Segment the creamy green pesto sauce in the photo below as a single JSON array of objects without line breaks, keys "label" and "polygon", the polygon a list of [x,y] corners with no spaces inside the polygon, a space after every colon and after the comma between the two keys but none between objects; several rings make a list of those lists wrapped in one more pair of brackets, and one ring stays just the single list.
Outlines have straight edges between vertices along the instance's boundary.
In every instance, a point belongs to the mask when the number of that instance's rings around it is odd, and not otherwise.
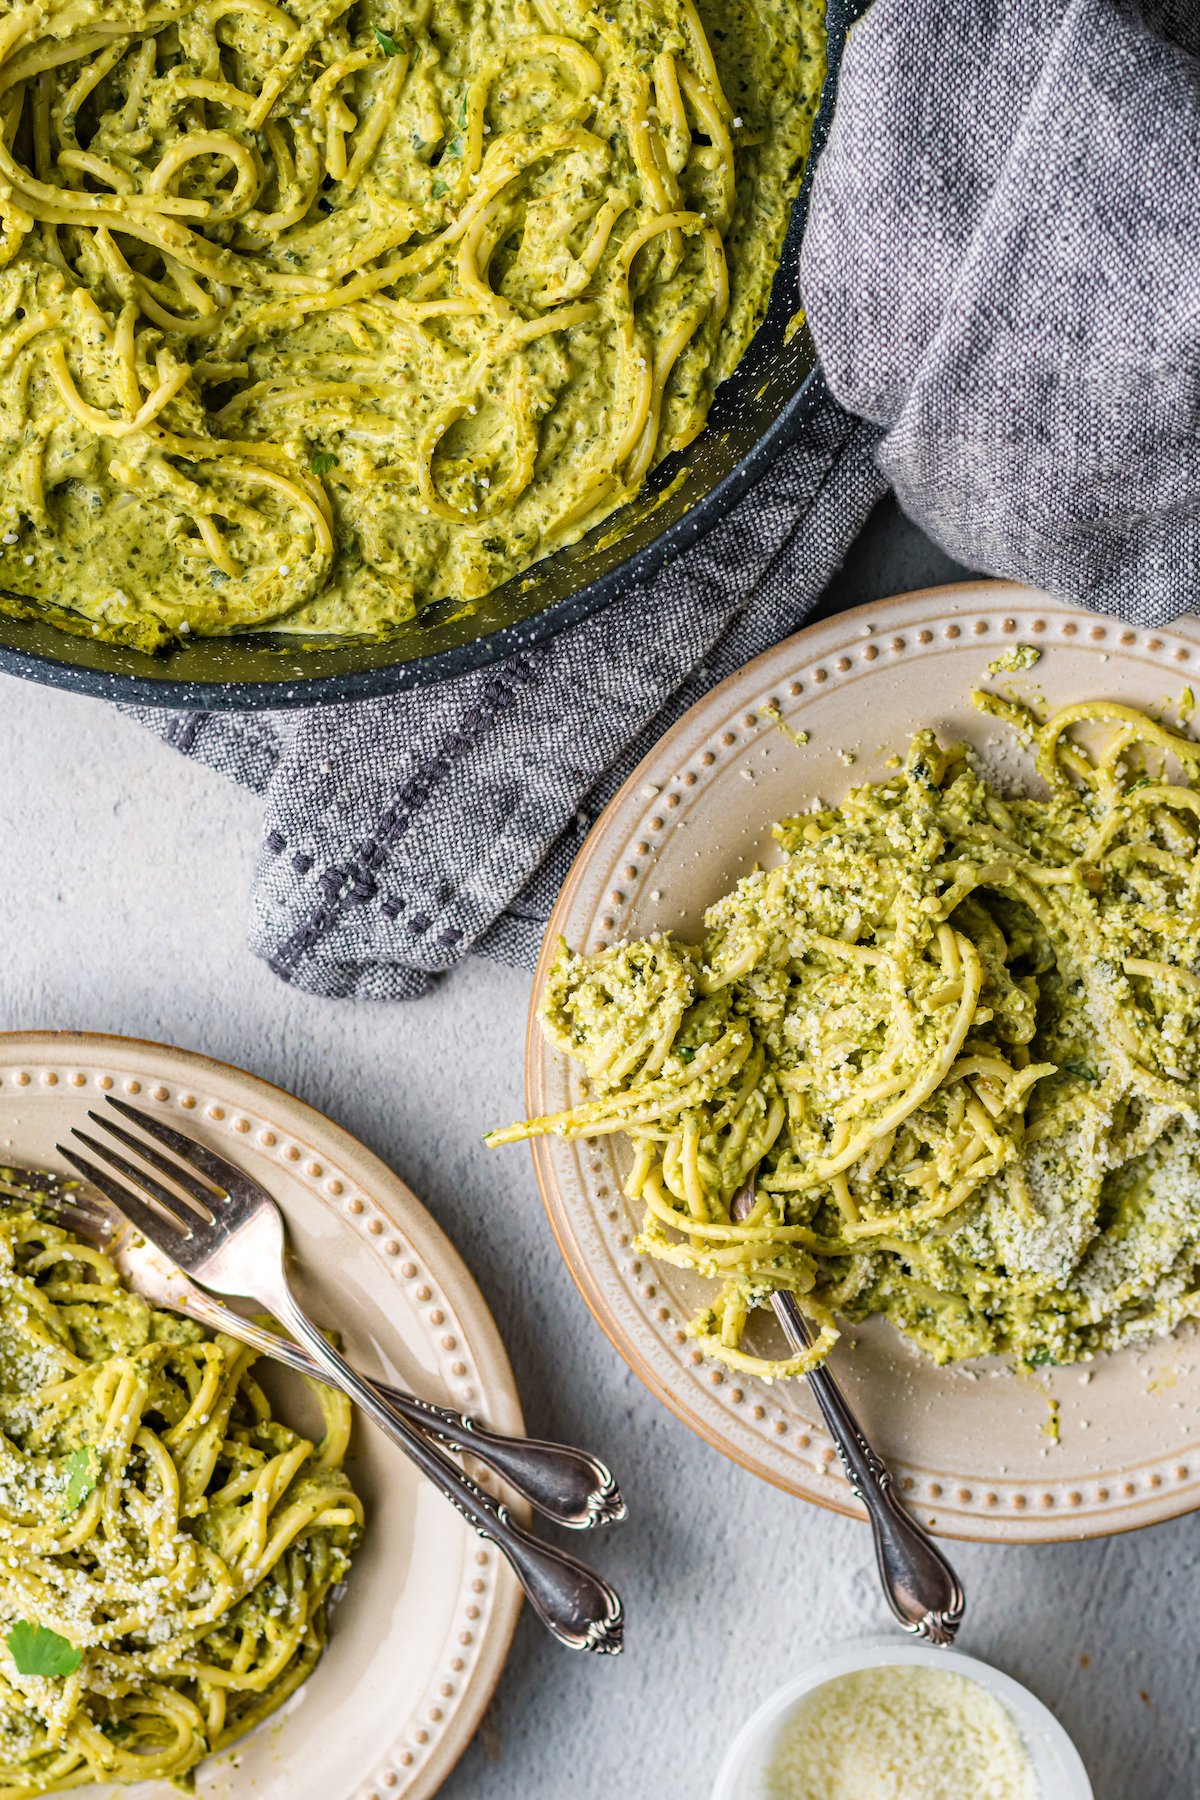
[{"label": "creamy green pesto sauce", "polygon": [[[493,1143],[544,1133],[586,1138],[624,1132],[636,1151],[624,1192],[647,1206],[634,1250],[720,1284],[690,1326],[702,1349],[736,1369],[773,1378],[805,1372],[814,1354],[781,1362],[747,1354],[740,1342],[747,1319],[780,1287],[792,1291],[830,1345],[835,1314],[855,1322],[882,1314],[937,1363],[1000,1353],[1024,1367],[1073,1362],[1168,1332],[1200,1310],[1200,799],[1200,745],[1140,713],[1104,701],[1082,702],[1045,722],[1010,700],[1002,715],[1036,742],[1044,795],[1002,794],[973,755],[919,731],[900,773],[776,826],[783,862],[751,873],[708,910],[700,940],[620,940],[590,956],[559,949],[538,1012],[548,1040],[584,1068],[587,1094],[574,1108],[491,1134]],[[995,713],[995,696],[975,694],[976,705]],[[1187,782],[1164,779],[1172,760]],[[738,1210],[747,1183],[754,1208]]]},{"label": "creamy green pesto sauce", "polygon": [[[762,319],[809,142],[826,59],[822,0],[697,0],[728,105],[732,173],[702,118],[712,95],[682,0],[286,0],[286,4],[53,0],[0,42],[0,608],[149,650],[191,635],[257,630],[383,635],[438,600],[469,607],[503,581],[590,528],[628,499],[657,461],[701,430],[717,384],[734,368]],[[725,306],[701,225],[649,238],[623,274],[623,246],[664,210],[716,227],[728,269]],[[621,447],[641,369],[666,360],[660,411],[647,439]],[[674,124],[659,77],[667,56],[685,83]],[[471,209],[505,154],[515,170],[480,213]],[[641,129],[659,145],[648,177]]]}]

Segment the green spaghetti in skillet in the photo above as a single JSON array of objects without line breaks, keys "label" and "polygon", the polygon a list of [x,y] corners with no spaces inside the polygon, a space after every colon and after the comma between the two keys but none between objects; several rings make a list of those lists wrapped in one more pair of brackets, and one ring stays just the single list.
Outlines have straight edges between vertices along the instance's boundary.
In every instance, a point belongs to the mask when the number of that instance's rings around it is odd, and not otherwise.
[{"label": "green spaghetti in skillet", "polygon": [[468,609],[501,582],[584,533],[636,493],[655,464],[701,431],[716,385],[735,366],[762,318],[808,144],[824,67],[823,6],[810,0],[199,0],[52,0],[5,9],[0,41],[0,608],[149,650],[183,638],[269,628],[299,634],[384,635],[437,601]]}]

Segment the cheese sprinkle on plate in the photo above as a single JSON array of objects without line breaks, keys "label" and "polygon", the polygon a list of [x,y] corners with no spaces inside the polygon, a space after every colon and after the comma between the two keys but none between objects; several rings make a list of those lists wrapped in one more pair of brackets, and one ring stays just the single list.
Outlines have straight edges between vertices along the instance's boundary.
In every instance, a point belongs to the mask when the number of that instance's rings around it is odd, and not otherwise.
[{"label": "cheese sprinkle on plate", "polygon": [[[775,827],[783,861],[749,875],[708,910],[704,939],[689,945],[662,934],[584,957],[562,946],[539,1011],[546,1037],[586,1070],[590,1096],[575,1108],[491,1134],[493,1144],[542,1133],[586,1138],[621,1132],[634,1146],[624,1191],[645,1210],[634,1253],[691,1270],[719,1286],[690,1324],[703,1350],[732,1368],[769,1379],[806,1373],[837,1341],[837,1319],[882,1314],[938,1363],[997,1353],[1024,1367],[1075,1361],[1168,1331],[1200,1311],[1200,743],[1124,705],[1101,701],[1074,704],[1043,723],[1014,701],[980,693],[976,702],[1033,742],[1040,794],[1002,795],[967,750],[918,731],[899,774],[852,790],[839,806],[798,813]],[[815,1327],[813,1346],[798,1356],[773,1357],[744,1334],[777,1289],[791,1290]],[[733,1198],[752,1180],[753,1210],[735,1220]]]}]

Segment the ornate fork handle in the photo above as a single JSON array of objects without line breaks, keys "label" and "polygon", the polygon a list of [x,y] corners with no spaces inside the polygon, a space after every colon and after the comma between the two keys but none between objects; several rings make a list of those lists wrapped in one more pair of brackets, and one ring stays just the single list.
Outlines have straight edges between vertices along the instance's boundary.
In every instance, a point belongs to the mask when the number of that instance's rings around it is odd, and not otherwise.
[{"label": "ornate fork handle", "polygon": [[483,1537],[495,1543],[509,1561],[536,1613],[550,1632],[567,1647],[605,1654],[619,1654],[623,1639],[623,1606],[614,1589],[585,1564],[528,1534],[510,1517],[508,1509],[440,1455],[421,1432],[406,1423],[326,1340],[293,1297],[286,1284],[280,1283],[278,1292],[262,1296],[333,1380],[410,1458]]},{"label": "ornate fork handle", "polygon": [[[497,1433],[476,1420],[380,1381],[372,1383],[395,1410],[441,1443],[468,1454],[497,1473],[541,1514],[568,1528],[585,1530],[622,1521],[627,1507],[611,1471],[600,1459],[572,1446]],[[150,1298],[254,1347],[267,1356],[317,1380],[328,1379],[307,1350],[238,1313],[197,1286],[134,1233],[139,1249],[130,1262],[131,1279]],[[128,1232],[109,1210],[94,1204],[79,1191],[79,1183],[52,1172],[0,1165],[0,1205],[7,1198],[22,1204],[47,1206],[57,1220],[93,1239],[128,1257]]]},{"label": "ornate fork handle", "polygon": [[[810,1371],[808,1378],[855,1495],[862,1500],[869,1514],[879,1571],[886,1596],[896,1617],[910,1632],[939,1644],[952,1644],[964,1613],[965,1595],[955,1572],[930,1537],[898,1500],[890,1470],[869,1444],[841,1388],[827,1364]],[[812,1343],[807,1322],[792,1293],[781,1291],[772,1296],[773,1308],[794,1348],[801,1351]]]},{"label": "ornate fork handle", "polygon": [[[333,1384],[359,1407],[479,1532],[505,1555],[543,1625],[569,1648],[617,1655],[622,1648],[623,1608],[614,1588],[579,1561],[531,1536],[512,1520],[505,1505],[488,1495],[386,1401],[328,1341],[295,1296],[288,1277],[286,1227],[280,1208],[266,1189],[216,1153],[152,1116],[108,1095],[109,1104],[147,1133],[141,1139],[104,1114],[89,1111],[89,1120],[174,1183],[171,1188],[104,1142],[75,1127],[71,1135],[91,1156],[60,1144],[57,1149],[163,1257],[209,1294],[245,1298],[264,1308],[293,1334]],[[175,1161],[162,1157],[149,1139],[165,1144]],[[89,1157],[97,1157],[120,1178],[115,1179]]]},{"label": "ornate fork handle", "polygon": [[626,1516],[626,1507],[616,1483],[606,1465],[582,1450],[548,1441],[510,1437],[494,1432],[468,1415],[462,1415],[381,1383],[378,1388],[395,1408],[440,1441],[487,1463],[544,1515],[570,1528],[583,1529],[618,1522]]},{"label": "ornate fork handle", "polygon": [[[610,1469],[599,1459],[577,1448],[547,1441],[503,1435],[466,1416],[373,1378],[371,1384],[395,1411],[445,1445],[473,1456],[492,1469],[543,1515],[573,1530],[620,1522],[626,1515],[625,1504]],[[177,1283],[176,1303],[211,1327],[246,1341],[269,1357],[315,1379],[329,1381],[329,1376],[307,1349],[247,1319],[197,1287],[185,1292]]]}]

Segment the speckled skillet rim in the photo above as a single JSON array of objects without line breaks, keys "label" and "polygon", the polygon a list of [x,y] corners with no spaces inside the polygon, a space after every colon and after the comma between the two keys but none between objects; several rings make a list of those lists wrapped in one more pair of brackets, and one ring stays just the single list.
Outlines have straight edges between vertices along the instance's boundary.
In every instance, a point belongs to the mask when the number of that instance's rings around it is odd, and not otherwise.
[{"label": "speckled skillet rim", "polygon": [[[647,781],[684,766],[674,751],[691,734],[693,717],[736,688],[761,676],[781,693],[799,691],[781,671],[812,666],[811,681],[819,687],[840,676],[859,677],[885,653],[903,650],[902,624],[892,619],[873,637],[878,615],[901,605],[923,627],[941,624],[945,639],[962,639],[967,628],[958,622],[984,605],[998,616],[1008,599],[1015,611],[1035,607],[1039,621],[1027,626],[1036,644],[1054,621],[1068,641],[1102,640],[1115,652],[1138,645],[1153,659],[1163,652],[1166,638],[1178,636],[1177,628],[1145,629],[1065,603],[1018,582],[980,578],[870,602],[809,626],[761,655],[719,684],[671,727],[632,772],[594,824],[567,877],[549,919],[533,982],[526,1038],[526,1103],[530,1117],[545,1110],[543,1045],[537,1021],[537,1007],[558,942],[589,867],[628,802]],[[679,1418],[724,1455],[771,1484],[842,1515],[862,1519],[866,1516],[839,1476],[827,1491],[812,1491],[732,1444],[690,1405],[684,1383],[672,1388],[635,1343],[615,1315],[570,1230],[572,1205],[560,1192],[547,1139],[530,1142],[536,1180],[556,1243],[593,1318],[635,1374]],[[1089,1513],[1071,1529],[1068,1514],[1060,1508],[1052,1521],[1023,1502],[1019,1513],[983,1515],[928,1516],[944,1489],[931,1484],[924,1495],[914,1493],[910,1478],[898,1483],[937,1535],[980,1542],[1017,1543],[1074,1542],[1086,1537],[1118,1535],[1200,1510],[1200,1475],[1178,1468],[1190,1481],[1176,1499],[1153,1470],[1147,1480],[1154,1498],[1118,1496],[1101,1487],[1096,1494],[1104,1516]],[[1174,650],[1178,676],[1195,680],[1200,666],[1200,635],[1192,618],[1185,648]],[[981,651],[1001,649],[1018,631],[1017,623],[1005,617],[999,632],[983,639],[990,625],[973,623]],[[802,1443],[822,1442],[826,1467],[834,1462],[832,1444],[819,1424],[805,1424]],[[933,641],[933,629],[921,629],[914,641],[922,647]],[[950,1472],[944,1486],[978,1477]],[[606,932],[620,922],[607,915],[599,921]],[[1139,1463],[1130,1476],[1150,1466]]]},{"label": "speckled skillet rim", "polygon": [[[103,1065],[125,1053],[161,1061],[164,1082],[181,1079],[179,1105],[191,1084],[201,1091],[210,1078],[244,1096],[245,1110],[289,1127],[301,1141],[322,1146],[322,1153],[361,1189],[366,1201],[349,1194],[337,1177],[327,1183],[327,1206],[390,1263],[407,1240],[420,1263],[398,1265],[403,1278],[428,1276],[427,1296],[444,1303],[459,1331],[483,1400],[480,1411],[490,1412],[503,1430],[523,1430],[519,1395],[500,1333],[479,1289],[453,1243],[403,1180],[345,1128],[285,1088],[219,1059],[152,1040],[115,1034],[65,1031],[0,1032],[0,1068],[27,1063]],[[375,1775],[346,1790],[344,1800],[431,1800],[470,1743],[493,1696],[508,1656],[522,1604],[521,1589],[502,1558],[494,1553],[495,1578],[489,1613],[460,1656],[462,1695],[446,1717],[444,1699],[433,1726],[410,1718],[398,1723],[396,1741]],[[279,1145],[285,1160],[301,1157],[298,1145]],[[287,1709],[262,1729],[277,1728]],[[525,1517],[526,1507],[517,1500],[512,1510]]]}]

